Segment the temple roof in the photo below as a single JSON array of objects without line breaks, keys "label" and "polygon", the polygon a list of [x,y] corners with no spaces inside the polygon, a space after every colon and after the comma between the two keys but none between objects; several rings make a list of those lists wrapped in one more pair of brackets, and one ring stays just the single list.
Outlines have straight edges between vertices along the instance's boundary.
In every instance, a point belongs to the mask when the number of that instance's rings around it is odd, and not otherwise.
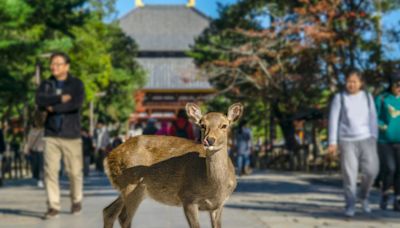
[{"label": "temple roof", "polygon": [[134,9],[120,19],[120,26],[124,32],[135,40],[139,47],[139,51],[185,51],[189,50],[190,46],[194,44],[194,39],[198,36],[208,27],[210,22],[209,18],[195,8],[181,5],[146,5],[143,7],[139,7]]},{"label": "temple roof", "polygon": [[212,88],[207,80],[203,79],[199,76],[198,72],[191,58],[139,58],[138,60],[141,65],[148,73],[148,80],[144,89],[151,90],[149,89],[162,90],[175,90],[189,89],[208,90]]}]

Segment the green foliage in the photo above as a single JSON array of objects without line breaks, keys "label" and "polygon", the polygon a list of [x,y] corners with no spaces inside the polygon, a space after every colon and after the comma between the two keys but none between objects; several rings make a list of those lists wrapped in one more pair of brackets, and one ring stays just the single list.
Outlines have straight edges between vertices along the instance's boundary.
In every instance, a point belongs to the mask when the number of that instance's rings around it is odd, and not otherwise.
[{"label": "green foliage", "polygon": [[[138,50],[135,42],[124,34],[116,23],[105,23],[102,19],[112,17],[115,13],[114,5],[115,0],[22,0],[5,0],[0,6],[0,67],[0,115],[3,120],[14,116],[19,117],[23,116],[23,107],[32,106],[35,89],[33,79],[36,64],[40,64],[42,69],[42,79],[49,77],[48,56],[52,51],[62,51],[68,53],[71,58],[71,73],[85,83],[86,99],[84,110],[85,119],[88,115],[88,103],[94,101],[97,115],[106,117],[110,120],[116,122],[126,121],[133,110],[133,91],[144,84],[144,72],[134,60]],[[98,94],[104,94],[101,98]]]}]

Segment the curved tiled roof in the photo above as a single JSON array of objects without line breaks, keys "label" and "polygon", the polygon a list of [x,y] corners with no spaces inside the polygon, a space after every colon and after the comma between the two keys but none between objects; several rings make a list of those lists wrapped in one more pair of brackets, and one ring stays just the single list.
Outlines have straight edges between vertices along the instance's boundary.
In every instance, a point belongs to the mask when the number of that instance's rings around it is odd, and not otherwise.
[{"label": "curved tiled roof", "polygon": [[198,72],[191,58],[139,58],[138,60],[141,66],[147,71],[148,75],[148,80],[144,89],[166,89],[171,90],[178,89],[211,89],[209,82],[203,78],[202,80],[198,74]]},{"label": "curved tiled roof", "polygon": [[194,42],[194,38],[201,34],[209,25],[210,21],[209,18],[194,8],[181,5],[146,5],[143,7],[136,8],[120,19],[120,26],[124,32],[135,40],[139,47],[139,51],[187,51]]}]

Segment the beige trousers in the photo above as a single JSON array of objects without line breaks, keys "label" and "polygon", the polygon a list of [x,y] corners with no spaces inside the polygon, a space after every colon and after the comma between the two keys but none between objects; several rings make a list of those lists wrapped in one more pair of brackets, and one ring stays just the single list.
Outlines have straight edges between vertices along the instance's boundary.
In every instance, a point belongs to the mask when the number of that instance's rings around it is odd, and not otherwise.
[{"label": "beige trousers", "polygon": [[60,195],[59,178],[60,162],[63,157],[65,167],[70,183],[71,199],[72,203],[77,203],[82,201],[83,178],[82,171],[83,166],[82,143],[81,139],[69,139],[54,137],[46,137],[45,140],[44,163],[44,179],[47,196],[48,207],[53,209],[60,210],[61,207],[60,202]]}]

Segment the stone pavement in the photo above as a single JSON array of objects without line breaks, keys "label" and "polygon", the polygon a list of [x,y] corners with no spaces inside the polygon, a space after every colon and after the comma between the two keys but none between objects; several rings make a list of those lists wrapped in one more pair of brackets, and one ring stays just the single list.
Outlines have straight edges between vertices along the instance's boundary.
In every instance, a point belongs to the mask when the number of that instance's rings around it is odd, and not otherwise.
[{"label": "stone pavement", "polygon": [[[239,185],[231,199],[227,202],[223,215],[223,226],[228,228],[295,227],[372,227],[400,227],[400,213],[378,210],[378,192],[373,192],[372,203],[373,214],[369,215],[358,214],[352,219],[347,219],[342,216],[343,201],[341,196],[340,181],[337,176],[303,174],[299,173],[283,173],[264,171],[245,177],[239,178]],[[68,181],[62,180],[62,213],[58,219],[43,221],[41,217],[46,209],[44,191],[35,187],[33,182],[29,180],[15,181],[7,181],[5,187],[0,189],[0,228],[17,227],[65,228],[86,227],[102,227],[102,209],[116,198],[116,192],[110,186],[105,176],[101,175],[95,175],[85,180],[85,190],[84,209],[81,215],[74,216],[69,214]],[[181,208],[165,206],[151,200],[145,200],[141,205],[133,221],[133,227],[154,228],[173,228],[188,227]],[[200,216],[202,227],[211,227],[208,214],[202,212]]]}]

